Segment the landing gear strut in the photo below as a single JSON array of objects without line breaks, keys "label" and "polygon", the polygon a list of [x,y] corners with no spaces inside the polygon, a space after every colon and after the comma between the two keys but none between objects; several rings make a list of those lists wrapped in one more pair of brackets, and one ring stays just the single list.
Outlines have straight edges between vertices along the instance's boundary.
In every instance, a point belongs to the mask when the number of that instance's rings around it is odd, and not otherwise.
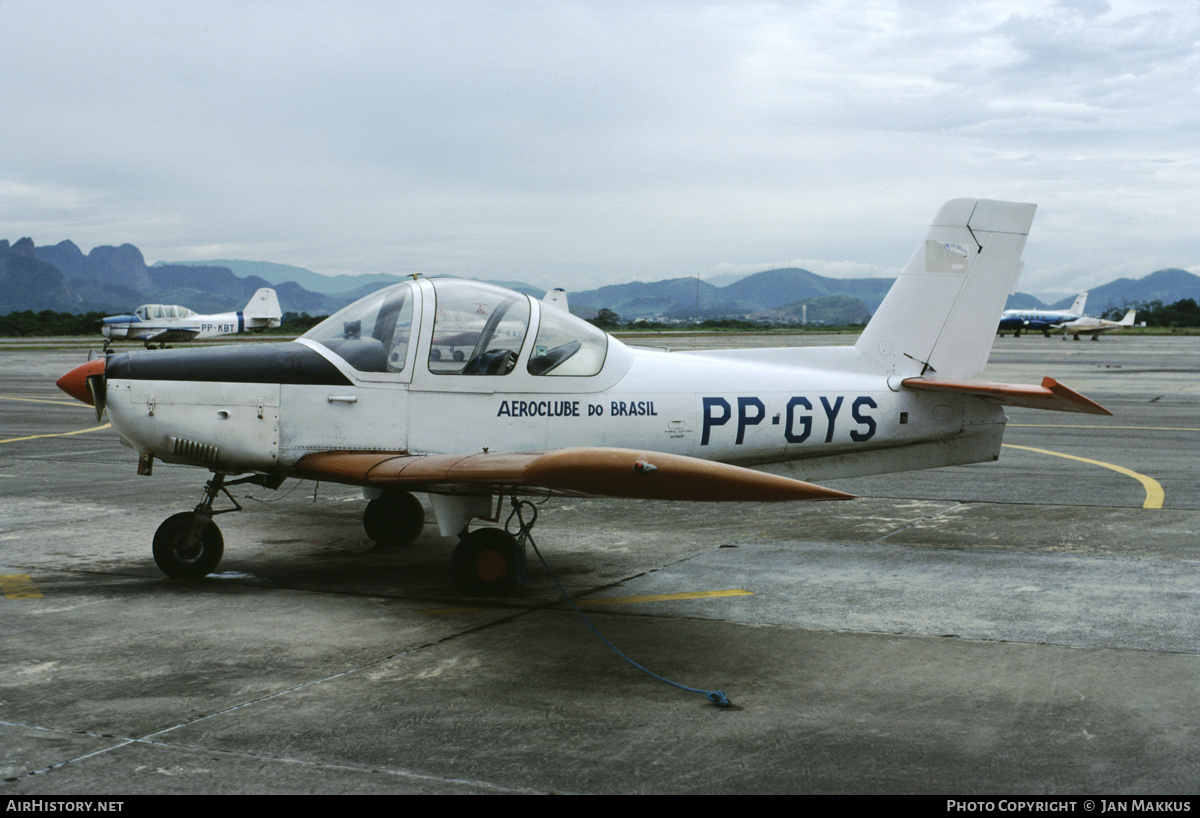
[{"label": "landing gear strut", "polygon": [[[283,478],[266,475],[254,475],[227,482],[225,473],[214,473],[214,477],[206,483],[204,499],[190,512],[182,512],[171,516],[160,525],[153,538],[153,552],[156,563],[167,576],[178,579],[193,579],[202,577],[213,571],[221,561],[224,547],[223,536],[211,518],[217,514],[243,510],[226,487],[251,482],[273,489],[280,485]],[[236,506],[231,509],[213,510],[213,502],[221,492]]]}]

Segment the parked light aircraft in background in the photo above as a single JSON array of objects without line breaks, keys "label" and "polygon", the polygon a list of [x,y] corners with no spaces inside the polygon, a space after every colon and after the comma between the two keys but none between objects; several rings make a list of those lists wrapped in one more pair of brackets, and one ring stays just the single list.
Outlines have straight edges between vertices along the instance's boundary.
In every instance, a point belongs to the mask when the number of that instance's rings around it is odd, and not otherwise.
[{"label": "parked light aircraft in background", "polygon": [[1100,334],[1127,328],[1133,326],[1136,314],[1136,310],[1130,308],[1120,322],[1099,318],[1083,317],[1064,323],[1061,328],[1064,341],[1070,334],[1077,342],[1080,334],[1091,334],[1093,342],[1097,340]]},{"label": "parked light aircraft in background", "polygon": [[1083,318],[1088,292],[1078,294],[1070,309],[1065,311],[1059,310],[1027,310],[1013,309],[1004,311],[998,324],[998,333],[1003,337],[1005,331],[1013,331],[1015,337],[1020,337],[1022,331],[1040,331],[1048,338],[1052,329],[1058,329],[1063,323]]},{"label": "parked light aircraft in background", "polygon": [[278,327],[281,323],[282,314],[275,291],[269,287],[257,290],[243,310],[215,315],[200,315],[183,306],[151,304],[139,306],[133,313],[106,317],[100,320],[99,329],[106,339],[105,350],[113,340],[135,340],[143,342],[148,350],[153,343],[180,342]]},{"label": "parked light aircraft in background", "polygon": [[[451,567],[457,582],[471,593],[507,592],[518,586],[524,542],[501,527],[468,528],[474,518],[496,521],[504,497],[556,495],[706,501],[849,499],[849,495],[804,481],[997,460],[1006,423],[1004,405],[1101,414],[1108,411],[1048,377],[1038,386],[971,382],[985,366],[1006,296],[1014,290],[1035,205],[960,198],[947,203],[854,346],[680,352],[634,349],[557,307],[554,292],[541,302],[500,287],[462,279],[417,279],[387,287],[345,308],[293,342],[116,354],[81,365],[58,380],[61,389],[106,413],[124,442],[140,454],[139,473],[150,474],[154,458],[214,471],[197,508],[168,517],[155,534],[152,553],[169,577],[201,577],[216,568],[224,548],[212,503],[229,485],[246,481],[276,489],[286,477],[332,481],[364,488],[366,533],[379,544],[409,544],[423,531],[424,513],[413,491],[428,493],[441,535],[460,537]],[[435,353],[443,316],[452,316],[454,333],[478,333],[463,361]]]}]

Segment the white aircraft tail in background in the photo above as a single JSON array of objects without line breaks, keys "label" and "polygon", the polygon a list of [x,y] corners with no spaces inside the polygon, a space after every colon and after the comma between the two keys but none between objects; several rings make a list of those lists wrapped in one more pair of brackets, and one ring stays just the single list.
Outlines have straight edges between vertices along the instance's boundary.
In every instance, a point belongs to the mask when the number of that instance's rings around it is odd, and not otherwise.
[{"label": "white aircraft tail in background", "polygon": [[262,288],[256,291],[242,312],[245,322],[245,331],[253,331],[280,326],[282,313],[275,290],[270,288]]},{"label": "white aircraft tail in background", "polygon": [[565,312],[569,312],[567,293],[564,288],[555,288],[548,291],[542,299],[542,303],[557,307]]}]

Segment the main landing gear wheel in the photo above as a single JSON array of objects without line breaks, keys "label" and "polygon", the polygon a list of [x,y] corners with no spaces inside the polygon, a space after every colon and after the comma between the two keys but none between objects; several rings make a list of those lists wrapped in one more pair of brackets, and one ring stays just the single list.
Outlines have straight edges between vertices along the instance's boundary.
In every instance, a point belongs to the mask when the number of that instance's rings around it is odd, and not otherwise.
[{"label": "main landing gear wheel", "polygon": [[500,528],[483,528],[463,535],[453,555],[452,570],[455,581],[464,592],[478,596],[494,596],[514,593],[525,581],[525,550],[514,536]]},{"label": "main landing gear wheel", "polygon": [[423,506],[413,494],[406,492],[385,492],[384,494],[370,501],[364,510],[363,525],[368,537],[381,547],[400,547],[409,545],[416,540],[423,530],[425,519]]},{"label": "main landing gear wheel", "polygon": [[215,569],[222,559],[224,546],[223,537],[218,527],[209,518],[207,524],[196,521],[202,527],[199,531],[192,533],[193,522],[197,515],[195,511],[178,513],[168,518],[160,525],[153,539],[153,555],[158,566],[167,576],[178,579],[191,579],[203,577]]}]

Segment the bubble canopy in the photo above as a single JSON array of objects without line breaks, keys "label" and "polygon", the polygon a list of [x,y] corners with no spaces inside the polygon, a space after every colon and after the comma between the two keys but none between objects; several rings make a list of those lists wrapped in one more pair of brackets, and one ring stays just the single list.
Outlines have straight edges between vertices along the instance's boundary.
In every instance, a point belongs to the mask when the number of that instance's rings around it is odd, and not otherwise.
[{"label": "bubble canopy", "polygon": [[[301,336],[323,346],[360,372],[401,373],[410,365],[409,346],[423,341],[425,368],[434,375],[506,376],[518,370],[537,377],[588,377],[601,372],[609,345],[607,334],[557,306],[538,304],[536,309],[526,294],[467,279],[437,279],[391,285],[347,306]],[[432,320],[414,321],[414,312],[421,310],[423,290],[426,300],[432,295]],[[414,337],[414,325],[423,327],[420,338]]]}]

